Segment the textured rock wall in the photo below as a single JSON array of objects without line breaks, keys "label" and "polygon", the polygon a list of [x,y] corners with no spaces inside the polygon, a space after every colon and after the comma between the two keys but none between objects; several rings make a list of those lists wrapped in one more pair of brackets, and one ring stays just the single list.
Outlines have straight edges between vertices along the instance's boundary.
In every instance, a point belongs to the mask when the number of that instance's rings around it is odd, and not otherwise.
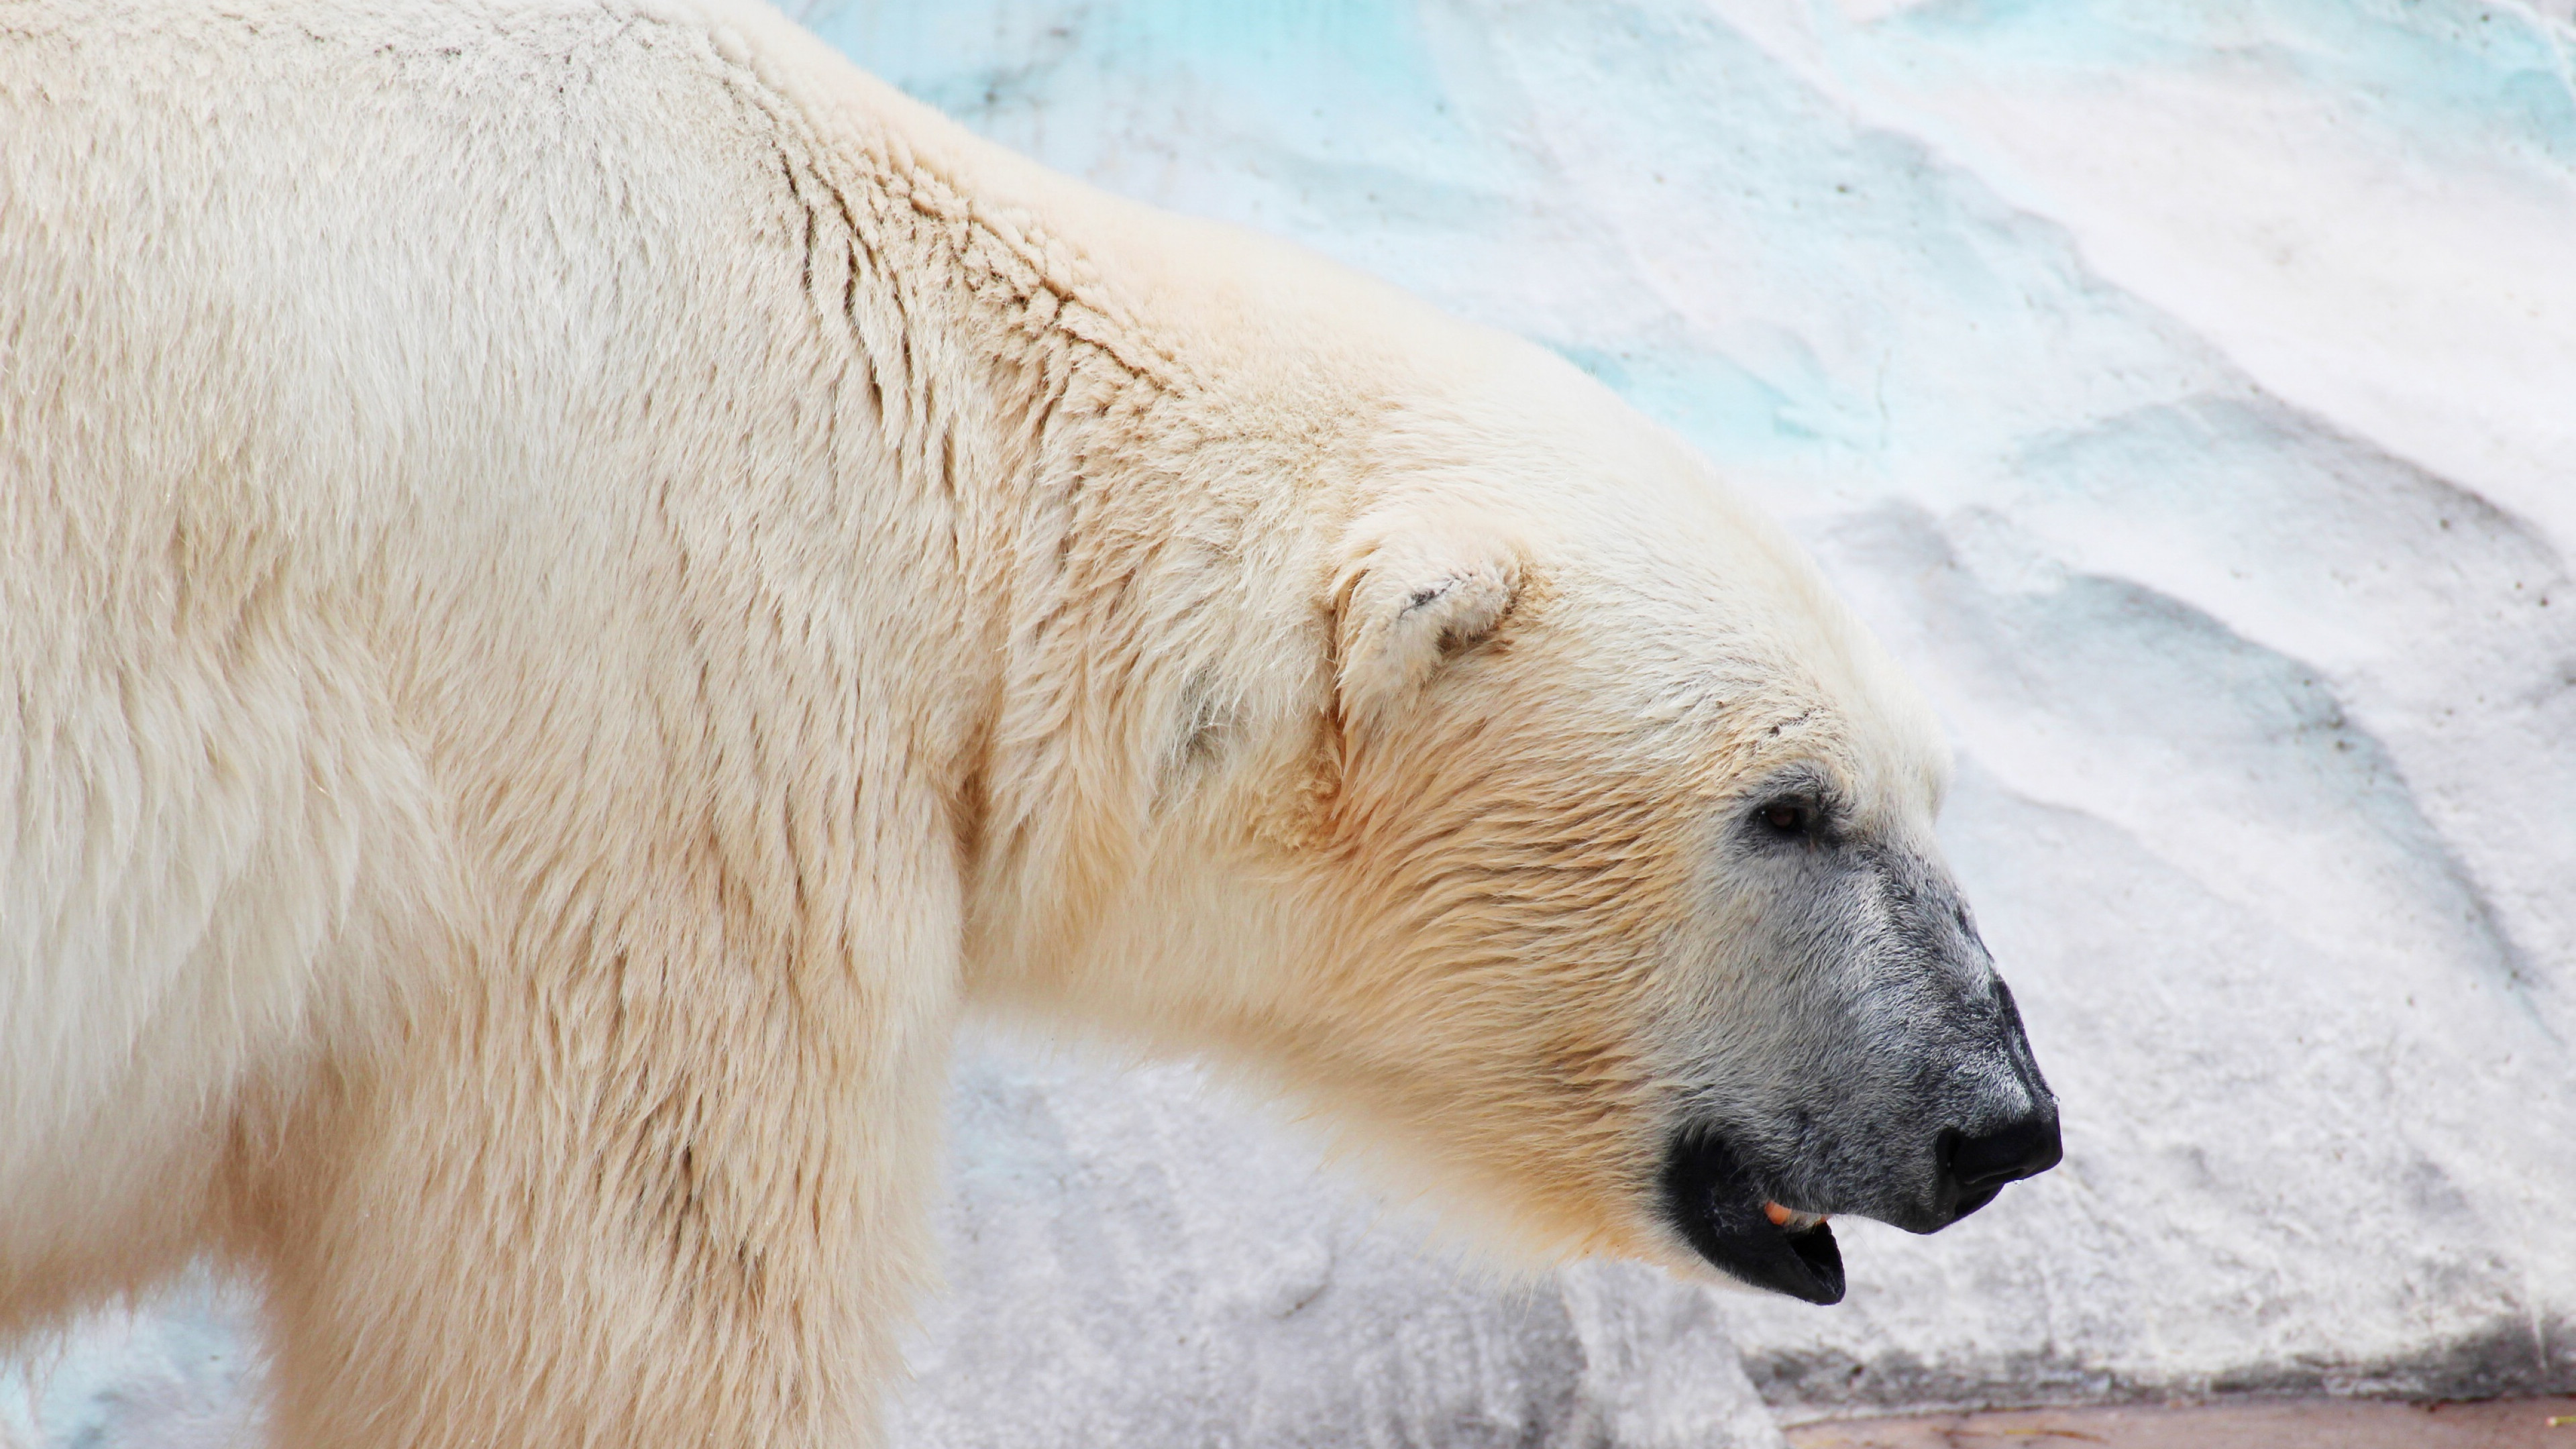
[{"label": "textured rock wall", "polygon": [[1546,1444],[1656,1449],[1752,1449],[1780,1442],[1769,1415],[1738,1364],[1710,1295],[1678,1289],[1645,1268],[1591,1264],[1534,1282],[1496,1282],[1421,1248],[1421,1223],[1372,1204],[1329,1175],[1297,1133],[1206,1090],[1195,1070],[1163,1066],[1121,1075],[1003,1038],[982,1038],[963,1064],[953,1101],[955,1191],[942,1218],[952,1290],[927,1306],[912,1388],[896,1402],[895,1441],[928,1449],[1027,1449],[1043,1445],[1306,1446],[1329,1449]]},{"label": "textured rock wall", "polygon": [[[1725,1336],[1766,1395],[1794,1415],[1833,1406],[2298,1387],[2451,1393],[2576,1386],[2576,742],[2576,67],[2571,6],[2419,0],[1666,0],[1400,4],[856,0],[808,20],[858,59],[991,136],[1130,195],[1283,233],[1566,353],[1729,464],[1799,530],[1944,711],[1962,760],[1946,838],[2066,1108],[2068,1164],[1932,1240],[1854,1224],[1843,1236],[1854,1289],[1839,1309],[1695,1293],[1644,1273],[1590,1269],[1514,1291],[1443,1268],[1261,1115],[1204,1098],[1181,1068],[1122,1077],[988,1042],[960,1075],[950,1296],[931,1309],[897,1425],[911,1444],[1764,1443]],[[42,1385],[0,1389],[0,1423],[44,1444],[210,1444],[240,1432],[251,1378],[230,1299],[193,1288],[143,1316],[84,1328]]]},{"label": "textured rock wall", "polygon": [[1796,526],[1944,710],[1962,761],[1945,834],[2066,1106],[2068,1165],[1932,1240],[1853,1225],[1847,1304],[1728,1303],[1753,1376],[1783,1406],[2303,1386],[2457,1393],[2576,1384],[2576,979],[2576,588],[2576,124],[2570,7],[2368,0],[1659,0],[1209,7],[1173,4],[851,4],[814,22],[853,54],[986,133],[1131,195],[1284,233],[1566,353],[1734,467]]}]

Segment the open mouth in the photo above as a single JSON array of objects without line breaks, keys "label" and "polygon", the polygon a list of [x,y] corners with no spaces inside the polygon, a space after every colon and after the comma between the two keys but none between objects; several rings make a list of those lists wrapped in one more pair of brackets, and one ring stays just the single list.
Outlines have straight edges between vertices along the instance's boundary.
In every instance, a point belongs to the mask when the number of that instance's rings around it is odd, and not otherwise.
[{"label": "open mouth", "polygon": [[1710,1264],[1747,1284],[1822,1305],[1839,1302],[1845,1291],[1845,1276],[1837,1245],[1824,1216],[1792,1210],[1759,1194],[1722,1140],[1712,1135],[1692,1135],[1676,1142],[1668,1153],[1661,1181],[1666,1214],[1692,1247]]}]

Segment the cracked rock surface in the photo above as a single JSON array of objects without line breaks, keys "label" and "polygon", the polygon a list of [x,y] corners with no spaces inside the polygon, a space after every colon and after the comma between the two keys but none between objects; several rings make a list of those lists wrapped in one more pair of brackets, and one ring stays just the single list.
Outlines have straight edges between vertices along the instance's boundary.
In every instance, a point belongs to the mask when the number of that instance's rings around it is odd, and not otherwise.
[{"label": "cracked rock surface", "polygon": [[929,1304],[912,1359],[916,1382],[894,1405],[895,1443],[956,1449],[1122,1444],[1375,1446],[1536,1444],[1673,1449],[1762,1449],[1782,1441],[1738,1363],[1710,1294],[1676,1288],[1651,1269],[1590,1263],[1533,1281],[1497,1281],[1420,1247],[1419,1224],[1371,1205],[1323,1167],[1297,1136],[1204,1089],[1197,1071],[1167,1066],[1119,1075],[1000,1037],[979,1037],[963,1063],[953,1108],[955,1192],[942,1219],[952,1290]]},{"label": "cracked rock surface", "polygon": [[1565,353],[1723,461],[1795,525],[1943,710],[1961,757],[1946,840],[2065,1107],[2067,1164],[1936,1239],[1851,1224],[1844,1306],[1725,1300],[1754,1382],[1789,1410],[2261,1389],[2483,1395],[2576,1385],[2576,664],[2576,267],[2576,27],[2567,4],[1642,0],[1565,6],[1433,0],[1420,5],[1275,7],[1218,22],[1180,5],[844,5],[813,22],[851,52],[985,133],[1130,195],[1283,233]]}]

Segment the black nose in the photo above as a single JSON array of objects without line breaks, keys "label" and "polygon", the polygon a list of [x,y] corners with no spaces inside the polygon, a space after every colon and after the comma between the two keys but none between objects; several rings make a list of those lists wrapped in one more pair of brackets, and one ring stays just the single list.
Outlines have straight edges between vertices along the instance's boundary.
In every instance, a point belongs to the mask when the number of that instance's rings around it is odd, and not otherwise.
[{"label": "black nose", "polygon": [[1973,1135],[1946,1128],[1937,1147],[1945,1195],[1954,1199],[1953,1221],[1989,1204],[2006,1184],[2045,1172],[2062,1160],[2062,1145],[2057,1114],[2050,1106],[1991,1130]]}]

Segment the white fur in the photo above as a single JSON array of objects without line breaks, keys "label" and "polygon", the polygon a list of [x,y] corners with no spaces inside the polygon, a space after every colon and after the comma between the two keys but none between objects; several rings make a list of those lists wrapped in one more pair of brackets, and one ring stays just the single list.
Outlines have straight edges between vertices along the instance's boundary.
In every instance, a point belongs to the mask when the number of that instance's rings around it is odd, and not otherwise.
[{"label": "white fur", "polygon": [[[971,140],[753,4],[22,0],[0,13],[0,815],[0,1327],[29,1323],[213,1251],[264,1274],[276,1315],[282,1435],[315,1444],[849,1443],[919,1285],[947,1040],[971,1000],[1085,1020],[1159,1046],[1215,1052],[1337,1111],[1367,1140],[1409,1141],[1438,1110],[1501,1118],[1547,1074],[1492,1044],[1547,1038],[1539,982],[1349,962],[1462,961],[1471,915],[1408,916],[1457,876],[1414,872],[1434,807],[1487,821],[1497,779],[1591,796],[1598,764],[1700,799],[1768,749],[1824,750],[1891,812],[1928,819],[1941,765],[1920,711],[1792,549],[1679,449],[1565,366],[1267,241],[1113,202]],[[1523,1158],[1473,1132],[1423,1167],[1539,1243],[1681,1259],[1594,1165],[1641,1142],[1652,1072],[1603,1066],[1604,1133]],[[1575,1013],[1615,1049],[1670,991],[1629,970]],[[1528,928],[1642,942],[1646,905],[1572,902]],[[1556,731],[1546,749],[1506,738],[1521,718]]]}]

